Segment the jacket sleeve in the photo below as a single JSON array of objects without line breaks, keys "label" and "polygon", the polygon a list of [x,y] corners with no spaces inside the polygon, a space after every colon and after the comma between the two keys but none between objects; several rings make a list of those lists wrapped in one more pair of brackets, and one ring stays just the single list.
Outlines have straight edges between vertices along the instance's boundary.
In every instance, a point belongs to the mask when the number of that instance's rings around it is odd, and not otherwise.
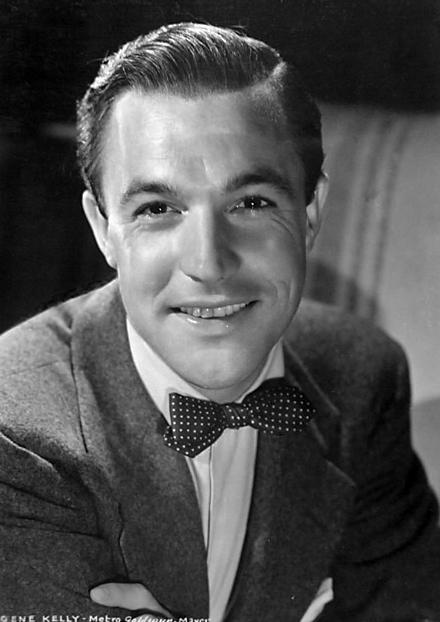
[{"label": "jacket sleeve", "polygon": [[24,429],[14,436],[9,429],[0,435],[0,616],[35,616],[35,622],[41,622],[43,616],[80,616],[70,619],[75,622],[92,622],[94,616],[110,615],[112,619],[133,616],[132,612],[104,608],[91,602],[88,592],[91,586],[116,577],[121,568],[113,556],[112,547],[102,532],[92,498],[70,465],[63,460],[62,451],[57,458],[57,449],[47,444],[37,452],[33,442],[26,443],[26,434],[32,434]]},{"label": "jacket sleeve", "polygon": [[345,429],[346,455],[351,454],[352,474],[358,488],[355,509],[347,526],[332,571],[334,590],[334,600],[324,611],[319,621],[326,622],[376,622],[426,620],[440,621],[440,538],[437,523],[438,516],[436,500],[429,486],[422,466],[411,445],[409,418],[410,391],[406,360],[399,347],[393,347],[392,365],[386,365],[386,377],[381,380],[386,387],[384,400],[376,399],[377,407],[369,425],[357,426],[357,431]]}]

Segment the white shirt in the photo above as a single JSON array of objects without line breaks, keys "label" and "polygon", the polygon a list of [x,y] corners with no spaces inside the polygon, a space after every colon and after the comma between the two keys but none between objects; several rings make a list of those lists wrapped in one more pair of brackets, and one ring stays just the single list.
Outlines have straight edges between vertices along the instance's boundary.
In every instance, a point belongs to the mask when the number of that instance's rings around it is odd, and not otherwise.
[{"label": "white shirt", "polygon": [[[203,534],[207,551],[207,559],[210,605],[210,622],[222,622],[224,614],[234,581],[245,536],[252,492],[258,433],[255,429],[248,426],[237,429],[226,429],[215,443],[195,457],[186,459],[194,484],[202,519]],[[175,392],[200,399],[207,399],[173,371],[150,347],[127,321],[127,331],[133,361],[142,381],[157,407],[170,424],[169,403],[169,394]],[[284,360],[281,342],[278,342],[272,349],[260,374],[246,392],[236,401],[240,402],[263,382],[270,378],[284,376]],[[312,622],[333,597],[331,580],[326,578],[301,622]]]}]

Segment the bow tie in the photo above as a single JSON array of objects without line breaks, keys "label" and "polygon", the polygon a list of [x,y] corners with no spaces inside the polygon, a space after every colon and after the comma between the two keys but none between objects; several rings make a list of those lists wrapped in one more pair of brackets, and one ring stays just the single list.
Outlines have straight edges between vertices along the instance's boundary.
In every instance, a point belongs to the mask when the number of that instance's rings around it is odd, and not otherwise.
[{"label": "bow tie", "polygon": [[226,428],[237,428],[249,425],[263,432],[275,435],[302,431],[316,411],[306,396],[296,387],[289,385],[282,377],[265,381],[258,389],[246,396],[242,403],[229,403],[223,404],[173,393],[169,397],[169,409],[171,421],[163,436],[166,445],[190,457],[194,457],[203,451],[217,440]]}]

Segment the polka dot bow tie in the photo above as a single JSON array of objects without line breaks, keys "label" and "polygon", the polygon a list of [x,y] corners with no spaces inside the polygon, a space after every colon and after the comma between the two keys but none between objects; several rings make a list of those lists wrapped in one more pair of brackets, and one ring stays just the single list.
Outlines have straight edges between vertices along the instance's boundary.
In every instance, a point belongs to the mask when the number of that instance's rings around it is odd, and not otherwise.
[{"label": "polka dot bow tie", "polygon": [[282,378],[269,379],[253,392],[246,396],[242,403],[229,403],[223,404],[181,395],[177,393],[171,393],[169,397],[169,407],[171,422],[163,436],[166,445],[190,457],[194,457],[216,441],[226,428],[237,428],[249,425],[263,432],[276,435],[302,431],[316,411],[305,395],[297,388],[290,385]]}]

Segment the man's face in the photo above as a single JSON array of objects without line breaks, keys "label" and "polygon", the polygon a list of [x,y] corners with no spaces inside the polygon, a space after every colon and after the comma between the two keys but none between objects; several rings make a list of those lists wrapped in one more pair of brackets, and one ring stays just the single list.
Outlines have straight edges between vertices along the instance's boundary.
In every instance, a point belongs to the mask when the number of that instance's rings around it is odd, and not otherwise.
[{"label": "man's face", "polygon": [[305,273],[305,249],[318,225],[314,216],[307,217],[304,192],[304,174],[301,163],[281,126],[270,119],[263,106],[254,99],[240,94],[218,94],[191,99],[157,93],[149,94],[129,91],[116,100],[107,128],[101,157],[103,194],[108,221],[100,217],[89,194],[85,193],[84,206],[99,243],[109,262],[117,268],[121,293],[128,316],[135,329],[175,372],[213,399],[227,401],[234,399],[249,386],[261,369],[270,350],[283,334],[299,304]]}]

